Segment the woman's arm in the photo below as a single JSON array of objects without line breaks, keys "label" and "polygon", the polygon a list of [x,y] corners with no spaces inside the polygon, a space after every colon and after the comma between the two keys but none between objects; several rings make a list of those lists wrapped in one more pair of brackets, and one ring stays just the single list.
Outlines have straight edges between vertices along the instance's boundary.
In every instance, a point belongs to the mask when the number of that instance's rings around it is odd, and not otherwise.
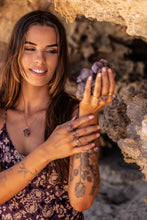
[{"label": "woman's arm", "polygon": [[20,191],[28,185],[47,164],[54,160],[64,158],[90,149],[94,147],[88,142],[96,139],[96,135],[91,136],[91,132],[98,130],[95,126],[89,131],[89,127],[87,125],[87,138],[88,138],[85,142],[85,146],[80,146],[75,148],[76,142],[73,138],[73,132],[68,130],[69,125],[78,132],[84,133],[83,129],[80,127],[84,124],[92,120],[90,116],[84,116],[72,121],[66,122],[66,123],[57,127],[46,141],[38,147],[20,162],[8,169],[0,172],[0,204],[5,202],[14,196]]},{"label": "woman's arm", "polygon": [[[73,207],[78,211],[82,211],[86,210],[91,207],[92,203],[98,192],[99,187],[100,183],[100,178],[98,166],[99,151],[97,150],[99,146],[99,137],[95,142],[95,147],[89,151],[85,152],[82,152],[78,154],[71,156],[70,160],[69,185],[69,192],[70,202]],[[95,116],[91,123],[93,124],[97,124],[97,116]]]},{"label": "woman's arm", "polygon": [[11,198],[28,185],[36,176],[47,164],[48,162],[50,162],[45,159],[46,158],[40,146],[31,153],[20,162],[8,169],[0,172],[0,204],[1,204],[5,202]]},{"label": "woman's arm", "polygon": [[[95,148],[90,152],[85,152],[75,155],[70,158],[70,162],[69,185],[69,196],[71,204],[77,211],[83,211],[89,208],[92,204],[94,199],[97,194],[99,188],[100,182],[100,177],[99,173],[98,164],[99,150],[98,152],[99,144],[99,139],[97,139],[95,143]],[[114,78],[113,74],[111,70],[107,71],[103,68],[102,74],[98,74],[96,79],[94,91],[91,97],[91,88],[92,80],[91,78],[87,81],[83,99],[80,104],[79,109],[79,116],[87,114],[92,113],[96,116],[90,123],[94,124],[98,124],[98,112],[101,107],[108,103],[112,101],[112,97],[107,94],[113,94],[115,86]],[[100,96],[104,96],[104,95],[108,97],[107,101],[98,101]],[[101,85],[103,80],[103,86]]]}]

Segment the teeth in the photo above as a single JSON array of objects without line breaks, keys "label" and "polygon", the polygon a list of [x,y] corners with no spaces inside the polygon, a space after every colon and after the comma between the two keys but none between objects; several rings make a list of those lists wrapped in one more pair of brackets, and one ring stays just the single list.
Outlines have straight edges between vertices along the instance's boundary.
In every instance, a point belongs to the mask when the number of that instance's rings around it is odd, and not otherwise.
[{"label": "teeth", "polygon": [[34,72],[39,73],[44,73],[46,71],[38,70],[33,70]]}]

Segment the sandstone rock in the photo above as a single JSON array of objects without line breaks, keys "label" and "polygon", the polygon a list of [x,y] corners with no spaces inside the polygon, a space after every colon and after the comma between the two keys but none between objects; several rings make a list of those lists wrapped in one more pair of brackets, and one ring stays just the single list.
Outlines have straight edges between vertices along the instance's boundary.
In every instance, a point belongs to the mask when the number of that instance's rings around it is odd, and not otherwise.
[{"label": "sandstone rock", "polygon": [[111,103],[113,104],[104,110],[104,114],[100,118],[100,126],[114,142],[117,142],[124,156],[125,161],[129,163],[135,163],[140,166],[141,170],[145,177],[145,181],[147,181],[147,97],[145,93],[141,93],[133,97],[128,95],[123,97],[123,102],[121,99]]},{"label": "sandstone rock", "polygon": [[123,26],[127,26],[127,33],[130,35],[136,36],[140,36],[147,39],[147,1],[145,0],[118,0],[102,0],[104,1],[88,0],[83,1],[81,0],[54,0],[55,8],[58,11],[67,19],[67,21],[73,22],[78,14],[84,15],[86,17],[90,19],[96,19],[99,21],[106,21],[122,25]]},{"label": "sandstone rock", "polygon": [[140,95],[134,97],[127,100],[127,114],[131,122],[130,123],[127,127],[127,138],[125,139],[120,139],[118,142],[119,147],[121,148],[122,152],[124,155],[125,161],[130,163],[131,162],[136,163],[139,167],[140,165],[141,169],[145,176],[145,181],[147,181],[147,98]]}]

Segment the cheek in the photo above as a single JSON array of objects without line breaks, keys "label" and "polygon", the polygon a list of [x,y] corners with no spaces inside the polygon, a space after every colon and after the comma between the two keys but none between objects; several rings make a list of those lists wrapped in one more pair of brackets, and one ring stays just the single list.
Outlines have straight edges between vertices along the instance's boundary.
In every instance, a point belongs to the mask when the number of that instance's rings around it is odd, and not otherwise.
[{"label": "cheek", "polygon": [[25,68],[29,62],[29,60],[27,56],[23,55],[21,61],[22,67]]},{"label": "cheek", "polygon": [[58,63],[58,57],[55,57],[51,59],[48,59],[48,67],[49,65],[51,69],[55,71],[57,67]]}]

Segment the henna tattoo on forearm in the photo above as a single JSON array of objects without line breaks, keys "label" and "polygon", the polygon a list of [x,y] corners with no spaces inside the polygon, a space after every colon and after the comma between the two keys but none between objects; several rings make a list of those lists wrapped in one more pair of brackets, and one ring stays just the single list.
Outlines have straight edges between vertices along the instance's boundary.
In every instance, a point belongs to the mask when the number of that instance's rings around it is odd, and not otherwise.
[{"label": "henna tattoo on forearm", "polygon": [[76,155],[76,159],[78,159],[80,160],[80,164],[79,169],[75,169],[71,171],[70,181],[73,181],[74,178],[79,175],[79,182],[76,183],[75,188],[75,194],[77,198],[83,197],[85,193],[86,189],[86,186],[85,181],[87,181],[90,183],[92,183],[91,191],[90,191],[89,195],[94,195],[97,188],[99,184],[99,180],[98,165],[98,161],[96,161],[97,156],[96,154],[98,153],[92,152],[94,153],[90,154],[87,152],[83,153],[80,153]]},{"label": "henna tattoo on forearm", "polygon": [[23,173],[25,178],[27,174],[31,174],[32,176],[36,176],[38,172],[37,172],[36,168],[34,171],[35,172],[33,172],[29,170],[25,167],[25,162],[24,161],[20,161],[22,162],[20,163],[18,173]]},{"label": "henna tattoo on forearm", "polygon": [[6,182],[7,180],[7,176],[6,172],[10,172],[12,169],[12,167],[10,167],[8,171],[5,170],[1,171],[0,176],[0,185],[1,187],[5,187]]}]

